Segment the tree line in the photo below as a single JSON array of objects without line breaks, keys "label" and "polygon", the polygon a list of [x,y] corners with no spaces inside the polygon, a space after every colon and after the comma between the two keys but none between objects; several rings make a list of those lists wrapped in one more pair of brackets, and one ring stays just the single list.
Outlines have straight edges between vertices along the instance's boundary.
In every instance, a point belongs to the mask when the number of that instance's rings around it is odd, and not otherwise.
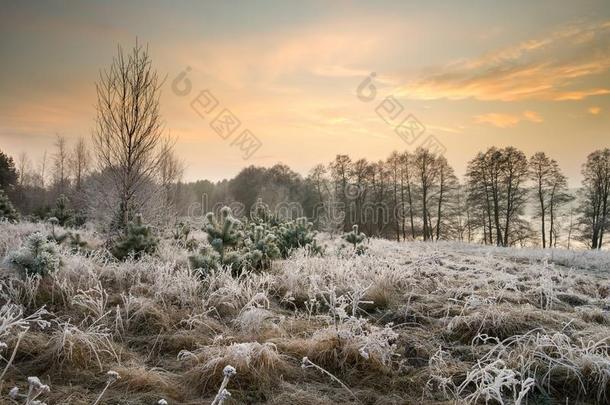
[{"label": "tree line", "polygon": [[573,247],[577,244],[595,249],[601,248],[610,225],[608,220],[610,181],[610,149],[601,149],[590,154],[582,167],[583,181],[579,190],[569,190],[567,179],[556,161],[543,152],[538,152],[529,157],[515,147],[491,148],[478,154],[468,162],[465,177],[460,181],[445,158],[426,149],[391,153],[386,160],[370,162],[365,159],[353,160],[348,155],[339,155],[330,163],[316,165],[305,178],[281,163],[269,168],[249,166],[232,179],[218,182],[202,181],[181,185],[182,215],[197,215],[203,205],[207,210],[230,203],[238,203],[246,215],[259,199],[271,207],[278,206],[295,208],[288,203],[293,203],[322,230],[330,232],[346,232],[355,224],[369,235],[399,240],[455,240],[501,246]]}]

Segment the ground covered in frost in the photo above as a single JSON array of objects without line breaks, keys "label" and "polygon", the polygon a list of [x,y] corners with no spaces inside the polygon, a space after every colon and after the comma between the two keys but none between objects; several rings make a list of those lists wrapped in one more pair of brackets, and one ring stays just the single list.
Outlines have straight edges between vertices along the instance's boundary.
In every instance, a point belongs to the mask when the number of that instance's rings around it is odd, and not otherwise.
[{"label": "ground covered in frost", "polygon": [[[24,403],[23,397],[8,394],[13,387],[27,395],[29,377],[38,377],[40,384],[50,388],[36,399],[52,404],[92,404],[110,381],[100,404],[155,404],[162,398],[170,404],[197,404],[213,402],[223,380],[223,369],[229,364],[236,369],[225,387],[232,396],[223,403],[312,404],[352,403],[371,404],[439,403],[608,403],[610,399],[610,252],[504,249],[454,243],[369,241],[366,255],[354,255],[335,239],[322,235],[319,242],[326,245],[325,257],[309,257],[299,250],[288,260],[275,262],[270,272],[233,277],[228,271],[218,271],[202,279],[188,268],[187,252],[165,240],[158,255],[124,263],[113,260],[100,249],[85,255],[61,250],[62,267],[50,276],[23,278],[4,259],[0,276],[0,339],[3,371],[7,362],[11,363],[1,378],[1,403]],[[35,231],[48,232],[43,224],[0,225],[0,256],[5,257],[20,246],[26,236]],[[95,233],[82,234],[89,241],[95,240]]]}]

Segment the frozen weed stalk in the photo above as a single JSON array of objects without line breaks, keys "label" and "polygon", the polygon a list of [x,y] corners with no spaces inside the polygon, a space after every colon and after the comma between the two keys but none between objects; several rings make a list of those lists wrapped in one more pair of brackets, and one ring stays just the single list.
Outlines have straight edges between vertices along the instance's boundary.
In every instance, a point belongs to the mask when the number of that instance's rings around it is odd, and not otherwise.
[{"label": "frozen weed stalk", "polygon": [[360,402],[358,398],[349,387],[348,387],[339,379],[331,373],[319,366],[314,363],[307,357],[303,357],[301,365],[302,369],[314,368],[315,369],[326,375],[339,384],[343,388],[358,402]]},{"label": "frozen weed stalk", "polygon": [[50,391],[50,387],[42,383],[38,377],[32,376],[34,377],[28,377],[27,382],[28,380],[28,393],[26,397],[26,401],[25,405],[29,405],[34,403],[34,402],[40,395],[44,394],[48,394]]},{"label": "frozen weed stalk", "polygon": [[231,378],[237,374],[236,369],[230,365],[226,365],[223,370],[223,375],[224,377],[218,392],[211,405],[221,405],[226,399],[230,397],[231,394],[229,392],[226,388]]},{"label": "frozen weed stalk", "polygon": [[107,379],[106,384],[104,388],[97,398],[93,405],[97,405],[109,387],[120,378],[120,375],[116,371],[110,370],[105,374],[107,375]]}]

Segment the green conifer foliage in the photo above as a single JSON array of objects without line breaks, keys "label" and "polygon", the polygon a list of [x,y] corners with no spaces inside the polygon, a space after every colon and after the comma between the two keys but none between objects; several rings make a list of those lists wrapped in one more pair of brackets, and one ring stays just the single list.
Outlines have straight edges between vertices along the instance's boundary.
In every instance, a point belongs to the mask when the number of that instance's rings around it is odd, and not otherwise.
[{"label": "green conifer foliage", "polygon": [[88,244],[86,241],[82,239],[81,235],[78,233],[70,233],[69,236],[69,245],[72,251],[75,252],[80,252],[87,251],[89,247],[88,248]]},{"label": "green conifer foliage", "polygon": [[19,218],[18,214],[11,202],[2,189],[0,189],[0,221],[3,220],[11,222],[16,222]]},{"label": "green conifer foliage", "polygon": [[27,238],[23,247],[9,255],[9,262],[15,265],[26,275],[38,275],[45,276],[59,269],[61,261],[54,242],[47,240],[41,233],[37,232]]},{"label": "green conifer foliage", "polygon": [[73,224],[75,218],[75,214],[73,210],[69,208],[70,201],[66,196],[62,194],[57,198],[55,206],[50,212],[50,216],[56,218],[60,226],[65,226]]},{"label": "green conifer foliage", "polygon": [[124,260],[129,257],[140,258],[145,254],[152,254],[156,252],[158,245],[158,239],[153,235],[151,227],[143,224],[142,220],[142,216],[138,214],[135,217],[134,221],[129,223],[125,233],[116,243],[112,250],[113,255],[120,260]]},{"label": "green conifer foliage", "polygon": [[193,269],[197,269],[202,273],[206,273],[210,271],[224,266],[236,269],[241,267],[242,259],[241,254],[236,250],[243,242],[243,234],[240,230],[241,222],[233,216],[230,207],[223,207],[218,218],[215,214],[211,212],[206,215],[207,222],[204,230],[207,234],[207,239],[210,246],[205,246],[197,253],[189,257],[189,261]]},{"label": "green conifer foliage", "polygon": [[252,225],[247,233],[247,235],[244,241],[244,252],[242,261],[251,269],[258,270],[269,268],[272,260],[281,257],[281,253],[277,243],[277,239],[274,234],[261,225]]},{"label": "green conifer foliage", "polygon": [[298,248],[309,246],[314,243],[315,237],[315,232],[313,229],[313,224],[307,221],[307,218],[303,217],[295,220],[284,223],[279,226],[276,231],[282,257],[286,258],[290,255],[291,251]]},{"label": "green conifer foliage", "polygon": [[205,230],[207,234],[208,241],[212,247],[220,256],[222,261],[228,249],[234,248],[239,244],[243,237],[242,233],[239,229],[241,222],[234,217],[233,217],[231,209],[228,207],[222,207],[219,218],[217,218],[215,214],[211,212],[206,215],[207,223],[205,227]]}]

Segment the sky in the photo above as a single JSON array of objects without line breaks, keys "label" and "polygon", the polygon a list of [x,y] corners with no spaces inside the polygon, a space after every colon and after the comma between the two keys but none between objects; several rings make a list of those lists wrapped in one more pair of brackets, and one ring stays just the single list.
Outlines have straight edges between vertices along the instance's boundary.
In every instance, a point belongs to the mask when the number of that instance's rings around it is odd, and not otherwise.
[{"label": "sky", "polygon": [[[147,45],[155,68],[164,80],[160,105],[166,133],[175,139],[176,151],[186,165],[185,180],[230,178],[246,165],[270,166],[281,161],[304,175],[316,164],[330,162],[337,153],[374,161],[385,158],[394,150],[411,150],[425,144],[441,148],[459,176],[476,153],[492,146],[514,145],[529,155],[541,150],[556,158],[574,186],[580,181],[580,168],[590,151],[610,146],[610,8],[606,1],[410,1],[202,1],[156,2],[115,1],[93,2],[50,1],[28,2],[0,0],[0,149],[16,157],[25,151],[33,162],[51,150],[58,134],[73,143],[79,136],[89,140],[95,123],[96,84],[101,70],[109,67],[119,45],[128,50],[137,42]],[[217,129],[228,112],[241,124],[230,134]],[[407,137],[397,129],[412,122]]]}]

